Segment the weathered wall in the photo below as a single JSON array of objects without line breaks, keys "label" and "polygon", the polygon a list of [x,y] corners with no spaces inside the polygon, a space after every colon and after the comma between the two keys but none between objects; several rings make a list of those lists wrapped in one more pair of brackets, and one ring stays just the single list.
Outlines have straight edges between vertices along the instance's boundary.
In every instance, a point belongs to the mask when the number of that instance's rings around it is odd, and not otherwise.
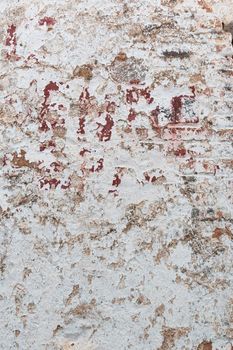
[{"label": "weathered wall", "polygon": [[108,350],[193,350],[233,350],[232,237],[232,82],[233,72],[230,22],[233,18],[232,1],[203,0],[0,0],[1,40],[0,82],[1,172],[1,226],[0,349],[41,350],[83,350],[87,349]]}]

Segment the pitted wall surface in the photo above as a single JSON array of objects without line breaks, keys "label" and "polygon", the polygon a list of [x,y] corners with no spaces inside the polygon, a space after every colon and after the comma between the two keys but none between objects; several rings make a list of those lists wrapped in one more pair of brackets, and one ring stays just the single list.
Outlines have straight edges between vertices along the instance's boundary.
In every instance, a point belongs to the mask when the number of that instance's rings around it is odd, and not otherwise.
[{"label": "pitted wall surface", "polygon": [[233,24],[233,2],[224,0],[50,0],[0,0],[0,163],[1,167],[0,286],[0,349],[8,350],[233,350],[232,226],[233,58],[232,42]]}]

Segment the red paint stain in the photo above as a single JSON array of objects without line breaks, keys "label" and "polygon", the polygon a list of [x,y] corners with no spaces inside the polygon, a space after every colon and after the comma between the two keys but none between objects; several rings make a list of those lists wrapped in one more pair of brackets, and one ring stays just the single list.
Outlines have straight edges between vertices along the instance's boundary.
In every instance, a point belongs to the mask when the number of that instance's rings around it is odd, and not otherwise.
[{"label": "red paint stain", "polygon": [[56,172],[61,172],[63,169],[63,167],[61,163],[59,162],[53,162],[49,165],[55,169],[52,169]]},{"label": "red paint stain", "polygon": [[48,184],[49,184],[49,188],[51,189],[54,188],[58,188],[56,187],[60,184],[60,180],[58,180],[55,178],[47,179],[49,178],[44,178],[40,180],[40,188],[42,188]]},{"label": "red paint stain", "polygon": [[[27,64],[28,62],[32,60],[36,62],[34,63],[39,63],[39,61],[37,57],[36,58],[35,54],[30,54],[24,62]],[[33,82],[36,80],[31,81]]]},{"label": "red paint stain", "polygon": [[39,130],[45,132],[49,131],[50,129],[48,126],[46,121],[44,120],[43,119],[40,125]]},{"label": "red paint stain", "polygon": [[146,181],[152,183],[152,184],[158,182],[162,181],[166,178],[162,175],[157,177],[154,175],[155,176],[150,175],[146,172],[144,173],[143,174]]},{"label": "red paint stain", "polygon": [[195,98],[196,96],[195,90],[195,86],[191,86],[189,87],[192,93],[192,96],[191,97]]},{"label": "red paint stain", "polygon": [[155,100],[153,99],[155,98],[151,97],[151,92],[149,88],[148,87],[144,89],[140,89],[140,95],[144,97],[146,100],[148,104],[150,104]]},{"label": "red paint stain", "polygon": [[[94,165],[92,165],[92,167],[88,170],[93,173],[94,173],[95,169],[94,170]],[[85,170],[87,170],[86,168]]]},{"label": "red paint stain", "polygon": [[98,172],[102,170],[103,169],[103,165],[104,159],[102,158],[97,161],[98,165],[95,169],[94,165],[88,170],[92,172],[94,172],[92,173],[97,172]]},{"label": "red paint stain", "polygon": [[13,25],[8,26],[7,33],[7,37],[5,43],[6,46],[10,47],[10,51],[6,53],[6,58],[10,60],[12,58],[17,61],[21,58],[20,57],[16,55],[16,48],[17,44],[16,33],[16,26],[12,24]]},{"label": "red paint stain", "polygon": [[56,129],[54,128],[59,127],[63,129],[63,130],[67,130],[63,127],[61,127],[65,124],[65,120],[66,119],[62,118],[58,120],[54,120],[50,122],[52,129]]},{"label": "red paint stain", "polygon": [[130,122],[136,119],[136,113],[134,109],[132,108],[131,108],[128,115],[128,121],[130,121]]},{"label": "red paint stain", "polygon": [[153,176],[151,180],[152,183],[156,181],[157,180],[156,176]]},{"label": "red paint stain", "polygon": [[44,91],[44,101],[42,104],[42,108],[39,117],[41,123],[40,128],[41,131],[48,131],[49,129],[49,128],[46,121],[43,119],[49,109],[49,104],[47,103],[50,96],[50,93],[53,91],[58,91],[59,89],[59,88],[56,82],[53,82],[51,81],[45,86]]},{"label": "red paint stain", "polygon": [[49,81],[51,82],[45,86],[47,87],[44,88],[45,103],[46,102],[50,95],[50,92],[53,91],[58,91],[59,89],[58,84],[57,86],[56,82]]},{"label": "red paint stain", "polygon": [[78,134],[85,134],[85,117],[80,117],[79,120],[79,129],[77,131]]},{"label": "red paint stain", "polygon": [[145,180],[149,182],[150,181],[150,177],[147,172],[145,173],[144,174]]},{"label": "red paint stain", "polygon": [[153,183],[157,180],[156,176],[152,176],[152,177],[148,175],[147,171],[146,173],[144,173],[145,180],[149,182]]},{"label": "red paint stain", "polygon": [[130,104],[137,103],[138,103],[140,97],[144,97],[148,104],[151,104],[154,100],[153,96],[152,98],[151,96],[151,92],[149,88],[150,87],[148,87],[144,89],[139,89],[135,87],[131,88],[133,89],[127,89],[126,92],[126,102]]},{"label": "red paint stain", "polygon": [[182,95],[173,97],[171,101],[171,106],[172,110],[171,117],[171,122],[175,124],[180,122],[181,115],[182,111],[183,103],[183,99],[186,98],[193,100],[194,100],[195,96],[195,88],[196,87],[192,86],[190,88],[192,92],[192,95]]},{"label": "red paint stain", "polygon": [[88,90],[88,88],[87,88],[83,89],[83,90],[80,95],[79,100],[79,101],[83,102],[84,101],[89,100],[90,96],[90,94]]},{"label": "red paint stain", "polygon": [[91,151],[87,149],[83,148],[79,153],[82,157],[86,154],[84,153],[91,153]]},{"label": "red paint stain", "polygon": [[187,152],[185,148],[183,147],[181,148],[179,148],[175,150],[174,151],[175,156],[180,157],[181,157],[185,156]]},{"label": "red paint stain", "polygon": [[117,187],[120,185],[121,181],[120,177],[119,177],[117,173],[116,175],[115,173],[114,178],[112,182],[112,186],[116,186]]},{"label": "red paint stain", "polygon": [[106,108],[106,112],[111,113],[115,113],[116,107],[116,103],[112,101],[111,103],[111,101],[107,101]]},{"label": "red paint stain", "polygon": [[41,152],[50,147],[55,147],[56,145],[54,141],[50,140],[48,141],[46,141],[40,144],[40,150]]},{"label": "red paint stain", "polygon": [[16,37],[16,26],[12,24],[12,25],[8,27],[7,31],[8,35],[6,39],[6,43],[5,41],[6,46],[12,46],[16,47],[17,42]]},{"label": "red paint stain", "polygon": [[110,114],[107,114],[105,119],[106,123],[105,125],[100,124],[102,123],[97,123],[99,129],[100,127],[101,129],[98,133],[97,131],[97,136],[98,136],[100,141],[109,141],[111,137],[112,133],[112,127],[114,126],[114,122]]},{"label": "red paint stain", "polygon": [[137,103],[139,100],[139,96],[138,89],[134,88],[130,89],[127,89],[126,92],[126,101],[128,104]]},{"label": "red paint stain", "polygon": [[102,158],[97,161],[98,165],[96,169],[94,170],[97,172],[98,172],[103,169],[103,165],[104,159]]},{"label": "red paint stain", "polygon": [[43,18],[38,21],[38,23],[41,27],[42,26],[45,24],[48,26],[53,26],[56,22],[55,18],[49,17],[47,17],[47,16]]},{"label": "red paint stain", "polygon": [[171,103],[172,109],[171,122],[174,123],[178,123],[180,119],[182,110],[182,101],[183,97],[186,97],[183,95],[179,95],[181,96],[176,96],[172,98]]},{"label": "red paint stain", "polygon": [[71,185],[71,180],[69,176],[68,181],[65,181],[65,183],[61,185],[61,189],[68,189]]}]

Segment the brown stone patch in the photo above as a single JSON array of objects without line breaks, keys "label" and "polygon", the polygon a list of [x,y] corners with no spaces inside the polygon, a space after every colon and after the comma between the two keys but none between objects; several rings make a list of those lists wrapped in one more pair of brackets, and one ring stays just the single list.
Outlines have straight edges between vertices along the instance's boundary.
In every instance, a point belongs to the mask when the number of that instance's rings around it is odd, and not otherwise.
[{"label": "brown stone patch", "polygon": [[203,341],[200,345],[199,343],[197,350],[212,350],[212,342],[210,341]]},{"label": "brown stone patch", "polygon": [[127,55],[123,52],[119,52],[117,56],[116,55],[115,60],[122,61],[126,61],[127,59]]},{"label": "brown stone patch", "polygon": [[15,167],[22,168],[20,167],[36,168],[38,164],[34,162],[30,162],[30,161],[26,159],[25,154],[26,156],[26,151],[25,151],[21,149],[19,154],[18,155],[16,151],[13,155],[12,163]]},{"label": "brown stone patch", "polygon": [[212,237],[212,238],[216,238],[218,239],[223,235],[225,234],[229,236],[230,238],[232,235],[232,233],[230,229],[226,227],[224,228],[222,228],[216,227],[213,232]]},{"label": "brown stone patch", "polygon": [[198,0],[198,4],[204,9],[207,11],[205,12],[213,12],[212,8],[211,7],[207,1],[205,0]]},{"label": "brown stone patch", "polygon": [[94,298],[90,303],[83,303],[78,305],[74,308],[70,310],[66,313],[65,314],[66,319],[65,322],[68,323],[71,321],[70,316],[84,318],[90,313],[92,312],[96,304],[96,302]]},{"label": "brown stone patch", "polygon": [[84,78],[86,80],[91,80],[93,76],[92,70],[93,70],[92,66],[90,64],[86,64],[81,66],[76,67],[73,73],[74,76],[76,76]]},{"label": "brown stone patch", "polygon": [[73,298],[77,295],[79,295],[79,285],[74,285],[72,291],[69,295],[67,299],[65,304],[67,305],[71,304]]},{"label": "brown stone patch", "polygon": [[[163,342],[159,349],[157,350],[169,350],[173,348],[175,344],[176,340],[177,340],[183,336],[184,336],[189,332],[189,328],[175,328],[163,327],[162,336],[163,334]],[[210,350],[208,349],[202,349],[205,350]]]}]

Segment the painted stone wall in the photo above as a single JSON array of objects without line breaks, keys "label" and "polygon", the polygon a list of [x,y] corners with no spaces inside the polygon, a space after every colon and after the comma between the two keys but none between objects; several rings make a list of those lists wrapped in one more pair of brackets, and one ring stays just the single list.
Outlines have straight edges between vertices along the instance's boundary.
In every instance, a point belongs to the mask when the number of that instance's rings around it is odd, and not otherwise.
[{"label": "painted stone wall", "polygon": [[0,294],[0,350],[41,350],[229,350],[233,350],[232,225],[232,164],[233,60],[232,40],[233,2],[225,0],[0,0],[0,124],[1,132],[0,271],[1,275]]}]

